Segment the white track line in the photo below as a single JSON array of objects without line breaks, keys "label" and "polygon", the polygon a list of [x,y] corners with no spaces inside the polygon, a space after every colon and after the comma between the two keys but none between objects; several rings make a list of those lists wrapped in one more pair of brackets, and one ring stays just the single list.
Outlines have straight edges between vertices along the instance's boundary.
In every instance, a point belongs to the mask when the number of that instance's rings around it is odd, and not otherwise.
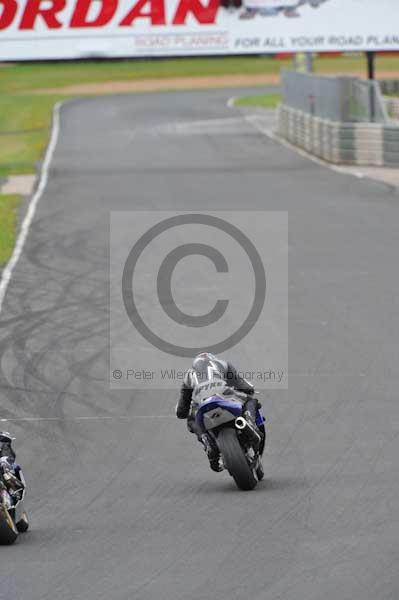
[{"label": "white track line", "polygon": [[55,103],[53,111],[53,117],[51,134],[41,171],[39,183],[35,193],[32,197],[26,214],[23,220],[13,253],[2,273],[0,281],[0,312],[1,312],[8,286],[12,276],[13,271],[17,264],[22,253],[37,207],[39,201],[46,187],[48,180],[49,169],[58,140],[60,125],[60,120],[59,115],[62,102]]},{"label": "white track line", "polygon": [[26,417],[4,418],[0,419],[0,423],[7,422],[26,421],[30,422],[53,421],[63,422],[74,421],[108,421],[127,420],[125,421],[133,420],[166,419],[177,419],[172,415],[138,415],[134,416],[103,416],[105,417],[97,416],[66,417]]},{"label": "white track line", "polygon": [[233,108],[235,105],[235,103],[238,98],[237,96],[232,96],[234,97],[229,98],[227,102],[227,106],[230,108]]}]

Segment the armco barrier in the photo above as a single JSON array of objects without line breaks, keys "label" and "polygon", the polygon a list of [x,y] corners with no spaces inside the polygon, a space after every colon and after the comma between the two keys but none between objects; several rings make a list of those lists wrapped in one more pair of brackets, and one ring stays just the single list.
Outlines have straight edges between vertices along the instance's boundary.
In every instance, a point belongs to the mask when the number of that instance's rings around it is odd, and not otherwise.
[{"label": "armco barrier", "polygon": [[283,70],[281,74],[281,83],[283,104],[292,108],[322,119],[326,119],[336,122],[370,122],[383,123],[389,120],[380,87],[377,81],[367,81],[349,76],[343,76],[337,77]]},{"label": "armco barrier", "polygon": [[379,85],[382,93],[385,94],[399,93],[399,79],[389,79],[387,80],[378,80]]},{"label": "armco barrier", "polygon": [[399,94],[399,79],[388,79],[386,80],[378,80],[381,91],[384,96],[384,100],[389,118],[396,120],[399,120],[399,97],[389,96],[389,94]]},{"label": "armco barrier", "polygon": [[336,164],[347,164],[389,166],[399,167],[399,126],[392,123],[383,124],[379,123],[342,123],[319,118],[287,106],[283,104],[278,108],[277,117],[277,133],[292,143],[329,162]]},{"label": "armco barrier", "polygon": [[384,96],[384,99],[387,110],[387,112],[390,118],[394,120],[399,120],[399,97],[394,97]]}]

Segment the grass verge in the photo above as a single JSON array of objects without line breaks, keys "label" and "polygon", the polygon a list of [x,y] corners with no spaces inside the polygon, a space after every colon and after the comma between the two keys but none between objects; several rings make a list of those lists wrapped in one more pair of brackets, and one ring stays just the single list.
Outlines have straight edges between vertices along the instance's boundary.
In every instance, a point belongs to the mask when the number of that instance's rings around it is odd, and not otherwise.
[{"label": "grass verge", "polygon": [[17,221],[17,211],[21,198],[19,195],[0,195],[0,268],[6,264],[12,253],[15,241]]},{"label": "grass verge", "polygon": [[235,106],[249,106],[269,108],[276,108],[281,101],[281,95],[278,93],[271,93],[267,94],[264,94],[245,96],[238,98],[234,101]]},{"label": "grass verge", "polygon": [[48,141],[48,137],[52,116],[52,109],[56,101],[60,99],[60,96],[47,96],[0,94],[0,176],[31,173],[35,172],[37,163],[43,154]]},{"label": "grass verge", "polygon": [[[278,60],[268,57],[222,57],[220,58],[198,58],[151,60],[130,60],[91,62],[38,63],[7,65],[0,69],[0,93],[28,92],[45,88],[55,88],[82,83],[97,83],[121,80],[127,81],[149,79],[205,76],[209,75],[278,74],[281,68],[291,68],[293,59]],[[338,57],[320,57],[315,59],[315,71],[319,73],[335,73],[366,72],[366,61],[362,54]],[[376,55],[376,72],[383,71],[399,72],[399,56]]]},{"label": "grass verge", "polygon": [[4,67],[0,71],[0,92],[7,90],[7,93],[25,92],[48,88],[57,88],[76,84],[109,82],[116,81],[135,81],[149,79],[159,79],[221,75],[258,74],[278,74],[281,66],[289,67],[291,60],[278,61],[270,58],[254,57],[228,57],[226,58],[197,58],[154,60],[122,60],[118,61],[49,63],[45,64],[37,63],[26,64],[22,63]]}]

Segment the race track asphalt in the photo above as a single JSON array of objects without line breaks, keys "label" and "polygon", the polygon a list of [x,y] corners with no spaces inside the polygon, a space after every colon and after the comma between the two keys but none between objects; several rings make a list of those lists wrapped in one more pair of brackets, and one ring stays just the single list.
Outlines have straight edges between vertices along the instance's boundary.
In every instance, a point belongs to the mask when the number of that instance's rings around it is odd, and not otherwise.
[{"label": "race track asphalt", "polygon": [[[0,418],[10,420],[0,425],[16,434],[18,455],[29,482],[28,504],[32,529],[12,547],[0,547],[0,597],[15,600],[395,600],[399,597],[399,408],[398,404],[399,324],[399,196],[387,186],[335,173],[268,139],[245,120],[239,109],[227,109],[226,102],[235,90],[107,97],[72,101],[61,109],[61,133],[51,168],[49,182],[40,203],[22,257],[13,275],[0,318]],[[171,390],[161,394],[110,391],[108,380],[108,290],[109,210],[166,209],[272,209],[289,211],[289,391],[269,392],[262,402],[269,422],[269,442],[265,460],[266,480],[252,493],[238,492],[229,476],[211,473],[200,447],[173,416],[175,396]],[[176,122],[186,124],[185,135],[174,135]]]}]

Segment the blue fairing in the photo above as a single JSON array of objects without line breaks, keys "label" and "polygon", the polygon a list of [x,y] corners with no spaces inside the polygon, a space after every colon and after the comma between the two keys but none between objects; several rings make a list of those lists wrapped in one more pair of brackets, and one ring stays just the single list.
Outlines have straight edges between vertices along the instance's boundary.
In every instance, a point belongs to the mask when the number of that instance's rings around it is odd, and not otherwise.
[{"label": "blue fairing", "polygon": [[204,425],[203,421],[205,413],[215,409],[219,407],[230,412],[236,417],[241,416],[242,412],[242,403],[238,401],[228,400],[225,398],[218,396],[212,396],[202,403],[198,410],[196,414],[196,420],[199,425],[202,429]]},{"label": "blue fairing", "polygon": [[262,413],[260,409],[257,409],[256,416],[256,424],[258,427],[264,424],[265,422],[265,418]]},{"label": "blue fairing", "polygon": [[[227,399],[216,395],[209,398],[201,404],[196,414],[196,421],[202,430],[204,425],[203,421],[205,413],[213,410],[219,407],[228,411],[236,417],[241,416],[243,406],[241,402]],[[256,418],[256,425],[259,427],[265,423],[265,419],[260,409],[257,409]]]}]

